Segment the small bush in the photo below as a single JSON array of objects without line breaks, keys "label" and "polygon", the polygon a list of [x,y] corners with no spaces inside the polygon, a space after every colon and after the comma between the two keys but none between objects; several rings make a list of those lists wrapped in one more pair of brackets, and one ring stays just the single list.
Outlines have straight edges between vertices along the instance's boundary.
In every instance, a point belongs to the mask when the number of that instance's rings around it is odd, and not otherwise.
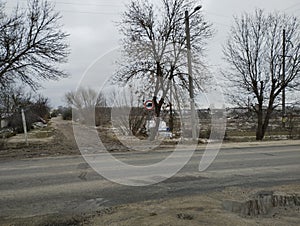
[{"label": "small bush", "polygon": [[62,116],[63,120],[72,120],[72,108],[65,108],[64,110],[63,108]]},{"label": "small bush", "polygon": [[52,117],[50,118],[54,118],[58,116],[58,111],[56,110],[52,112],[51,112],[50,116]]}]

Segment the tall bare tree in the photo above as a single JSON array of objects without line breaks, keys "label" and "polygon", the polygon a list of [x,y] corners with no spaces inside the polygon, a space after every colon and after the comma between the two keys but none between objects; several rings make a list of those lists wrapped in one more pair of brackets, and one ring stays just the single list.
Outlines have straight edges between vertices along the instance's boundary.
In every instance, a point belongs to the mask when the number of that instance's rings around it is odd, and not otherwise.
[{"label": "tall bare tree", "polygon": [[[127,83],[140,84],[140,91],[144,93],[142,95],[152,98],[155,108],[155,116],[159,119],[162,107],[169,94],[171,85],[174,84],[184,90],[188,91],[188,79],[186,53],[187,55],[184,17],[186,9],[193,14],[197,1],[190,0],[162,0],[156,5],[149,1],[132,0],[127,7],[120,24],[120,30],[123,35],[123,64],[115,79],[122,82]],[[192,45],[194,78],[196,83],[196,88],[200,86],[203,73],[205,67],[203,63],[204,50],[207,39],[212,36],[212,31],[211,24],[205,21],[201,11],[194,14],[190,18],[191,41]],[[157,128],[160,122],[156,122]]]},{"label": "tall bare tree", "polygon": [[80,87],[75,91],[71,91],[66,93],[65,96],[65,100],[69,107],[72,107],[72,111],[73,113],[72,117],[75,118],[79,119],[86,124],[95,125],[95,118],[96,108],[102,107],[106,107],[106,99],[102,92],[98,93],[94,90],[92,88]]},{"label": "tall bare tree", "polygon": [[23,87],[16,87],[11,84],[10,86],[2,87],[0,89],[1,90],[0,95],[0,119],[5,118],[8,127],[10,127],[15,130],[19,132],[23,132],[23,125],[21,115],[21,108],[25,112],[28,129],[30,129],[32,123],[42,120],[48,120],[50,113],[49,99],[41,95],[42,94],[35,95],[31,92],[27,92]]},{"label": "tall bare tree", "polygon": [[104,107],[106,106],[106,99],[102,93],[98,93],[94,90],[91,88],[86,88],[80,87],[78,90],[74,91],[67,92],[65,95],[65,100],[69,106],[70,106],[77,109],[92,109],[99,106]]},{"label": "tall bare tree", "polygon": [[[250,106],[257,116],[257,121],[256,140],[262,140],[268,127],[269,121],[274,109],[280,105],[280,95],[283,89],[292,90],[299,87],[300,77],[300,26],[298,18],[278,13],[274,13],[266,14],[263,10],[257,9],[254,14],[245,13],[240,18],[236,17],[234,24],[231,29],[229,38],[224,48],[224,57],[231,67],[223,73],[230,83],[230,98],[234,103],[245,106]],[[283,78],[283,30],[286,29],[286,43],[284,55],[288,56],[285,61],[285,78]]]},{"label": "tall bare tree", "polygon": [[54,10],[54,5],[46,1],[32,0],[28,0],[28,9],[21,10],[18,6],[11,15],[6,15],[4,12],[5,5],[0,6],[0,85],[5,85],[10,82],[21,81],[35,89],[39,87],[42,80],[56,80],[67,75],[58,65],[65,62],[69,53],[67,41],[68,34],[61,30],[62,27],[60,23],[61,15]]}]

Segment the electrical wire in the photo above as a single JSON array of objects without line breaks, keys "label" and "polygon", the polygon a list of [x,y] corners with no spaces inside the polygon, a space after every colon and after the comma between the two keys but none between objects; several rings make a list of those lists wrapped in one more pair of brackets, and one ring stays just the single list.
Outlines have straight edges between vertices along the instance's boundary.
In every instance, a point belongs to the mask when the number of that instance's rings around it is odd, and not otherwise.
[{"label": "electrical wire", "polygon": [[300,3],[295,3],[297,4],[294,4],[282,10],[285,11],[286,11],[290,9],[295,7],[296,6],[300,5]]},{"label": "electrical wire", "polygon": [[[69,10],[57,10],[60,12],[72,13],[77,14],[88,14],[105,15],[121,15],[121,12],[107,12],[91,11],[85,11]],[[13,9],[15,9],[15,7],[11,6],[6,6],[6,8]],[[18,7],[21,9],[28,9],[28,7]]]},{"label": "electrical wire", "polygon": [[58,10],[61,12],[71,13],[78,14],[76,13],[81,14],[88,14],[92,15],[90,14],[101,15],[121,15],[121,11],[120,13],[114,12],[116,13],[104,12],[99,12],[83,11],[67,10]]},{"label": "electrical wire", "polygon": [[[75,1],[71,2],[57,1],[53,0],[55,1],[48,1],[53,3],[56,4],[68,5],[77,6],[98,6],[117,7],[121,5],[113,4],[95,4],[91,3],[73,2]],[[16,2],[22,2],[26,3],[29,1],[25,0],[19,0]]]}]

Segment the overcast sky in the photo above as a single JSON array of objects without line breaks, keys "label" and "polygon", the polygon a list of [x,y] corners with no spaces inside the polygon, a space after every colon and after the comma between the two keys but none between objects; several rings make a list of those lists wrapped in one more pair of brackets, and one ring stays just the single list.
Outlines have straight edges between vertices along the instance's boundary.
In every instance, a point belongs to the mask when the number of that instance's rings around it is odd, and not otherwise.
[{"label": "overcast sky", "polygon": [[[68,64],[63,67],[70,73],[70,77],[56,82],[50,81],[43,84],[44,88],[39,91],[44,95],[50,98],[52,106],[64,105],[63,99],[64,93],[71,90],[75,90],[88,66],[98,58],[114,49],[118,46],[120,37],[114,22],[120,21],[120,15],[127,0],[87,0],[83,1],[77,0],[48,0],[56,3],[56,9],[62,13],[64,28],[70,35],[69,41],[71,48],[71,53]],[[233,15],[239,15],[243,12],[252,12],[256,8],[261,8],[267,11],[283,11],[288,14],[292,14],[300,17],[300,4],[299,0],[203,0],[198,2],[203,6],[202,9],[208,20],[212,22],[217,32],[214,37],[210,42],[208,48],[208,61],[212,66],[212,70],[217,73],[218,69],[222,64],[222,44],[224,44],[233,20]],[[7,3],[7,9],[11,9],[18,3],[24,6],[25,0],[9,0]],[[104,83],[104,79],[98,79],[97,83]]]}]

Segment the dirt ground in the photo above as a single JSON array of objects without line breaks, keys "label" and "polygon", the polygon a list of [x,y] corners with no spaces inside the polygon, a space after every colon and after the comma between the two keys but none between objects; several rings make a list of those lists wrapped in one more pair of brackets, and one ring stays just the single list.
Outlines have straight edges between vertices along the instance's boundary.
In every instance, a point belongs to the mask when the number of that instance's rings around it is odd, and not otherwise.
[{"label": "dirt ground", "polygon": [[[8,144],[3,148],[0,144],[0,160],[29,158],[40,157],[51,157],[69,155],[79,155],[81,154],[78,148],[74,137],[72,121],[64,121],[61,117],[51,118],[47,128],[42,129],[42,133],[48,133],[47,137],[35,137],[40,132],[35,130],[29,132],[28,136],[29,146],[25,145],[23,133],[3,141]],[[99,138],[109,152],[126,152],[130,150],[130,146],[139,146],[139,144],[134,143],[132,144],[130,139],[126,136],[123,140],[122,136],[117,137],[111,129],[107,128],[98,128]],[[262,146],[271,144],[276,146],[281,145],[300,145],[300,140],[284,140],[282,141],[254,142],[248,142],[234,143],[234,146],[239,147],[258,145]],[[177,140],[164,140],[159,142],[154,146],[158,146],[153,150],[172,149],[177,144]],[[232,146],[232,142],[223,142],[222,147],[227,148]],[[206,144],[198,144],[204,149]],[[1,138],[0,142],[2,142]]]},{"label": "dirt ground", "polygon": [[[15,159],[31,158],[38,157],[51,157],[67,155],[79,155],[81,154],[79,150],[74,137],[72,121],[66,121],[59,117],[55,117],[50,120],[48,124],[47,128],[31,130],[28,134],[28,147],[25,143],[23,134],[19,134],[4,141],[7,145],[4,148],[0,146],[0,160]],[[122,152],[130,150],[123,145],[115,136],[112,131],[107,128],[98,128],[99,135],[104,145],[108,151],[117,152]],[[48,133],[47,137],[36,137],[36,135],[41,133]]]},{"label": "dirt ground", "polygon": [[72,123],[71,121],[65,121],[58,117],[56,118],[52,118],[48,124],[48,128],[41,129],[42,132],[47,132],[49,137],[36,138],[35,134],[41,131],[31,130],[28,135],[28,140],[29,146],[26,146],[23,134],[18,134],[17,136],[9,138],[6,142],[8,147],[0,149],[0,159],[11,159],[9,158],[17,159],[37,157],[44,157],[66,155],[79,155],[80,153],[77,147],[75,139],[73,134]]},{"label": "dirt ground", "polygon": [[17,220],[8,224],[3,221],[1,225],[5,226],[20,225],[44,225],[53,226],[76,225],[113,226],[200,226],[204,225],[213,226],[234,226],[232,225],[243,226],[298,226],[300,221],[300,206],[277,207],[272,210],[271,214],[254,216],[243,216],[239,214],[230,212],[223,208],[222,203],[226,200],[233,200],[242,202],[246,201],[255,194],[260,191],[274,191],[286,194],[296,194],[300,195],[300,184],[294,184],[292,185],[280,186],[274,187],[255,189],[236,187],[229,187],[221,191],[205,193],[205,194],[161,200],[150,201],[121,206],[110,208],[106,208],[94,214],[87,215],[65,216],[43,216]]},{"label": "dirt ground", "polygon": [[[104,225],[115,226],[119,225],[130,226],[164,226],[162,225],[178,226],[187,225],[185,226],[214,225],[228,226],[235,225],[264,225],[268,226],[281,225],[299,225],[300,219],[300,206],[276,208],[272,211],[272,215],[249,217],[244,217],[234,213],[229,212],[223,209],[222,202],[226,200],[246,201],[251,196],[263,189],[251,189],[236,187],[229,187],[222,191],[209,193],[207,194],[188,197],[183,197],[167,200],[152,201],[119,207],[115,209],[108,214],[104,214],[96,217],[90,221],[90,225]],[[275,191],[290,194],[296,193],[300,194],[300,185],[286,186],[267,188],[268,191]]]}]

